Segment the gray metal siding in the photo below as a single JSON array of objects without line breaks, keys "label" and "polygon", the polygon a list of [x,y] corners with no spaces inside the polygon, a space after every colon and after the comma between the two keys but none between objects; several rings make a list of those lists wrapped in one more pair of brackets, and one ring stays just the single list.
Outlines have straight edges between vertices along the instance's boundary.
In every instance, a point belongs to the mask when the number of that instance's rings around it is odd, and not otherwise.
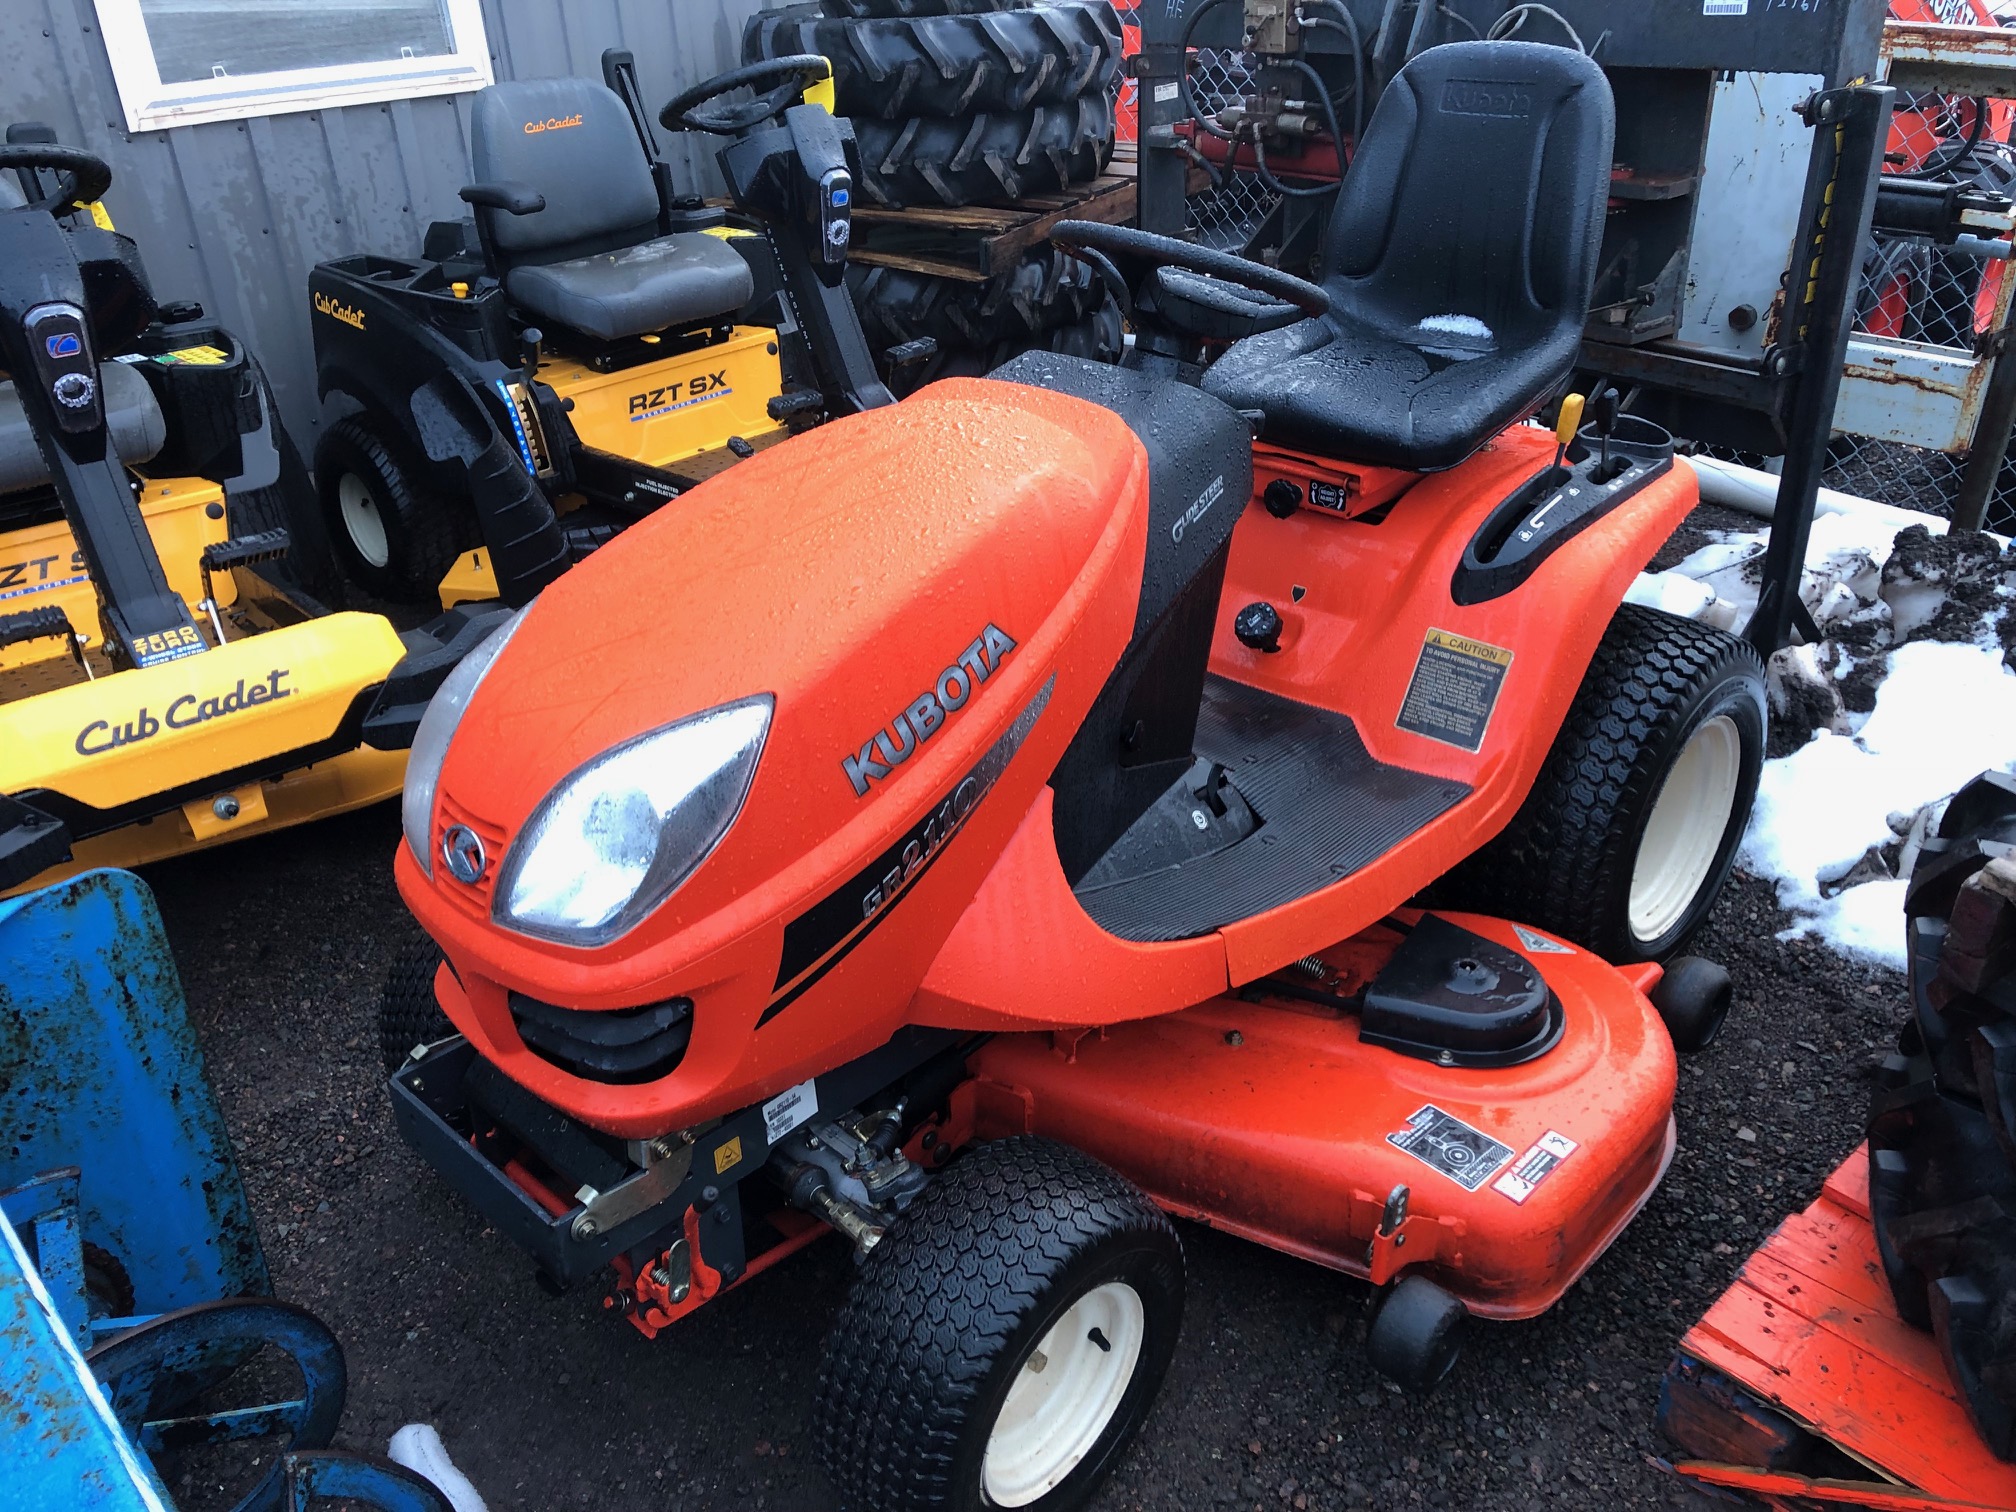
[{"label": "gray metal siding", "polygon": [[[0,123],[40,119],[55,128],[61,140],[103,155],[115,170],[106,205],[120,229],[136,236],[161,298],[195,298],[253,348],[273,379],[284,416],[304,450],[312,447],[318,421],[306,289],[307,270],[316,261],[361,250],[416,255],[427,223],[465,213],[455,194],[467,179],[468,95],[427,98],[197,125],[129,136],[91,0],[0,0]],[[602,50],[621,46],[635,53],[644,97],[654,103],[737,62],[741,25],[761,0],[482,0],[488,44],[498,80],[572,74],[596,79]],[[712,158],[719,139],[660,135],[681,184],[701,193],[719,189]]]}]

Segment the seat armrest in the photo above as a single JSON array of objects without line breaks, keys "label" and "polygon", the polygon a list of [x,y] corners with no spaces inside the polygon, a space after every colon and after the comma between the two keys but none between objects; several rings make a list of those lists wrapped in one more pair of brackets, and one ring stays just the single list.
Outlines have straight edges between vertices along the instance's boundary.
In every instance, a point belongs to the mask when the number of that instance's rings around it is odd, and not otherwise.
[{"label": "seat armrest", "polygon": [[545,195],[527,185],[515,182],[467,184],[458,193],[462,201],[476,207],[503,211],[515,216],[521,216],[542,211],[546,206]]}]

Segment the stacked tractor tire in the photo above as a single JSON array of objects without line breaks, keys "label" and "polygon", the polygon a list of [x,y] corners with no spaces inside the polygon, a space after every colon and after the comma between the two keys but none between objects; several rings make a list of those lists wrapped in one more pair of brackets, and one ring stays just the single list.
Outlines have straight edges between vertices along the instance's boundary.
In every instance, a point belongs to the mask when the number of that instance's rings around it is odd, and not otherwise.
[{"label": "stacked tractor tire", "polygon": [[[811,53],[827,57],[833,66],[837,111],[851,120],[861,160],[857,204],[880,209],[1010,204],[1028,197],[1063,193],[1100,175],[1111,159],[1122,50],[1121,24],[1110,0],[816,0],[753,16],[744,32],[744,61]],[[1045,246],[981,283],[867,264],[849,267],[848,282],[872,348],[881,352],[929,337],[938,353],[884,374],[900,394],[940,376],[979,373],[1035,346],[1111,361],[1122,350],[1120,313],[1089,270]]]},{"label": "stacked tractor tire", "polygon": [[1902,1317],[1935,1334],[1950,1376],[1992,1452],[2016,1461],[2016,778],[1988,773],[1951,800],[1936,837],[1926,842],[1911,873],[1906,898],[1912,1017],[1879,1075],[1870,1129],[1870,1203],[1881,1256]]}]

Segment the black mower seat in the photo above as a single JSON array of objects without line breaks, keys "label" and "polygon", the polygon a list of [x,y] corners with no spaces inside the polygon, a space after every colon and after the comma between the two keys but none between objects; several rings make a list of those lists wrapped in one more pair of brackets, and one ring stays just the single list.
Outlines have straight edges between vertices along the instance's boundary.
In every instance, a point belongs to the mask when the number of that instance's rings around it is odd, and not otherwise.
[{"label": "black mower seat", "polygon": [[544,208],[524,215],[479,207],[479,225],[510,299],[535,315],[603,342],[728,320],[753,296],[750,266],[725,240],[699,232],[658,235],[660,200],[651,168],[621,99],[601,84],[573,77],[496,84],[479,92],[472,110],[472,161],[478,183],[524,189],[544,197]]},{"label": "black mower seat", "polygon": [[1203,387],[1237,409],[1263,411],[1265,439],[1330,457],[1418,471],[1448,469],[1544,402],[1573,368],[1593,286],[1610,179],[1614,108],[1608,81],[1593,61],[1567,48],[1521,42],[1466,42],[1430,48],[1408,63],[1384,92],[1346,176],[1329,230],[1322,281],[1333,302],[1329,314],[1237,342],[1206,372]]},{"label": "black mower seat", "polygon": [[[160,452],[167,438],[164,416],[147,380],[129,364],[114,361],[100,365],[100,389],[110,438],[121,461],[132,467],[146,462]],[[0,379],[0,496],[46,485],[51,477],[13,383]]]}]

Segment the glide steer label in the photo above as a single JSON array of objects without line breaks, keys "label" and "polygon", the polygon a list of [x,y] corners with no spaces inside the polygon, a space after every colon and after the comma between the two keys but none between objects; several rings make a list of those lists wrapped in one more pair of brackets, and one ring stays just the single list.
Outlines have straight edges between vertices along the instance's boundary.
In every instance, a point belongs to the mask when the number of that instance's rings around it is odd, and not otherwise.
[{"label": "glide steer label", "polygon": [[842,766],[857,796],[866,796],[871,782],[885,778],[968,702],[974,691],[996,671],[1017,643],[991,622],[954,661],[939,673],[933,684],[894,716],[887,726],[862,742],[856,754],[842,757]]},{"label": "glide steer label", "polygon": [[260,705],[291,697],[296,690],[284,685],[292,670],[274,667],[262,680],[239,679],[231,689],[207,697],[187,692],[170,701],[158,715],[145,705],[122,721],[95,720],[81,728],[73,745],[79,755],[94,756],[149,740],[167,730],[183,730]]}]

